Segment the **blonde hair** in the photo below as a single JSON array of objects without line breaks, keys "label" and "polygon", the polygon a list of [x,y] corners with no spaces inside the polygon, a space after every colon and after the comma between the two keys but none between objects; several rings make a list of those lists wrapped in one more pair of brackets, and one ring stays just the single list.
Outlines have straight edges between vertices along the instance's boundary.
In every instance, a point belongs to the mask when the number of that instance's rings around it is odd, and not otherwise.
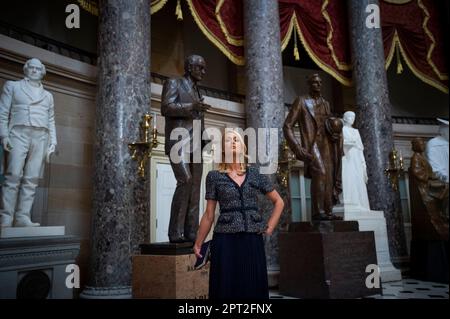
[{"label": "blonde hair", "polygon": [[228,134],[232,134],[237,137],[241,145],[242,149],[242,151],[240,158],[243,161],[240,161],[240,168],[238,172],[238,175],[242,175],[246,173],[247,167],[247,158],[248,160],[247,151],[247,147],[245,143],[244,139],[240,133],[236,130],[233,130],[228,128],[223,130],[222,139],[222,145],[221,150],[222,152],[221,161],[218,166],[218,168],[219,172],[226,173],[229,165],[229,163],[226,163],[225,158],[225,147],[226,135]]}]

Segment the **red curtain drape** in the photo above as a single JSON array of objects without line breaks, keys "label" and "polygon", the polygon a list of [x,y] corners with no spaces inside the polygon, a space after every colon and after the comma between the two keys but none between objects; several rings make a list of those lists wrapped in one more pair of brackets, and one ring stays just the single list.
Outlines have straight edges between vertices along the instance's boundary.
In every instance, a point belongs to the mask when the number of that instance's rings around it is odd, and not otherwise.
[{"label": "red curtain drape", "polygon": [[346,85],[351,85],[351,62],[348,38],[346,34],[347,30],[347,23],[345,2],[338,0],[318,0],[310,1],[288,0],[279,0],[280,22],[280,28],[282,43],[282,49],[284,49],[292,35],[295,37],[299,36],[302,44],[309,55],[320,68],[330,74],[340,82]]},{"label": "red curtain drape", "polygon": [[[422,80],[444,92],[448,93],[448,81],[447,68],[443,46],[443,37],[439,19],[439,13],[433,0],[415,0],[402,4],[393,4],[389,1],[380,0],[381,21],[387,68],[395,55],[400,64],[399,54],[401,55],[414,74]],[[344,85],[351,85],[351,58],[349,45],[346,2],[341,0],[314,0],[310,1],[292,0],[279,0],[280,22],[280,27],[282,50],[286,47],[291,38],[299,39],[308,54],[320,68],[331,75]],[[186,0],[196,23],[209,40],[215,44],[230,60],[239,65],[245,64],[244,51],[242,0]],[[399,64],[398,69],[399,73],[401,69]]]},{"label": "red curtain drape", "polygon": [[[381,23],[387,69],[395,57],[397,64],[397,73],[401,73],[403,69],[402,58],[414,74],[424,82],[448,94],[448,74],[443,43],[444,37],[440,23],[440,13],[435,0],[406,0],[402,1],[380,0]],[[351,85],[351,59],[349,45],[346,2],[341,0],[279,0],[281,48],[285,49],[292,38],[294,39],[294,54],[298,60],[297,39],[301,43],[312,60],[323,70],[345,85]],[[215,45],[234,63],[240,65],[245,65],[244,50],[243,16],[242,5],[244,0],[185,0],[198,26],[208,39]],[[93,14],[98,14],[97,0],[77,0],[82,7]],[[151,0],[152,15],[160,10],[169,0]],[[177,18],[182,19],[180,0],[177,0]]]},{"label": "red curtain drape", "polygon": [[386,1],[381,1],[380,6],[383,38],[386,61],[387,68],[395,57],[397,61],[397,70],[399,74],[402,69],[401,61],[399,56],[401,55],[413,73],[423,81],[444,92],[448,93],[448,79],[447,68],[443,44],[444,40],[439,22],[440,19],[436,4],[433,0],[416,0],[400,5],[393,4]]},{"label": "red curtain drape", "polygon": [[243,25],[242,0],[186,0],[194,19],[198,26],[207,38],[217,47],[234,63],[238,65],[245,65],[243,41]]}]

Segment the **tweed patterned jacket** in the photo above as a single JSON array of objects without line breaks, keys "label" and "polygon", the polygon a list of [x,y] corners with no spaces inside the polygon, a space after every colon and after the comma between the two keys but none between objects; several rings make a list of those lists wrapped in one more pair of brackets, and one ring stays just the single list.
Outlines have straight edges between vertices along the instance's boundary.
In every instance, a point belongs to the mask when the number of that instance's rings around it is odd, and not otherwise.
[{"label": "tweed patterned jacket", "polygon": [[227,173],[222,173],[216,170],[209,172],[206,178],[206,192],[205,199],[210,200],[215,200],[219,202],[220,214],[213,232],[222,233],[253,232],[257,233],[266,230],[266,224],[258,210],[257,202],[258,198],[258,193],[266,194],[275,189],[267,176],[259,173],[258,168],[254,167],[248,167],[244,181],[240,187]]}]

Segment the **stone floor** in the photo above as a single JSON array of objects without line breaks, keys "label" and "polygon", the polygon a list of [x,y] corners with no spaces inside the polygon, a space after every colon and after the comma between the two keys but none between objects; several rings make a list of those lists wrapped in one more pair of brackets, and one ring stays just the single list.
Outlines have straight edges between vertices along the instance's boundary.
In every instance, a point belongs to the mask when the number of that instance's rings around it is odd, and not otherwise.
[{"label": "stone floor", "polygon": [[[443,284],[423,281],[412,279],[403,279],[402,281],[383,283],[382,286],[383,294],[364,297],[366,299],[449,299],[449,284]],[[280,295],[277,290],[270,290],[270,299],[296,299],[294,298]]]}]

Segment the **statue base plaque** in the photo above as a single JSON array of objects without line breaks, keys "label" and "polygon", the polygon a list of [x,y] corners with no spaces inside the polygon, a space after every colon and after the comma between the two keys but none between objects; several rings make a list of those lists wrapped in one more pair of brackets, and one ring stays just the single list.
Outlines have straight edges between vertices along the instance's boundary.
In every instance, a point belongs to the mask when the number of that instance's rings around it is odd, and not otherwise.
[{"label": "statue base plaque", "polygon": [[[373,273],[366,273],[366,267],[371,264],[377,265],[377,258],[373,231],[358,231],[358,222],[334,221],[322,221],[311,223],[304,222],[291,224],[288,232],[280,232],[279,243],[279,254],[280,266],[279,289],[280,294],[299,298],[314,299],[357,298],[381,293],[381,285],[373,288],[366,287],[366,278]],[[371,284],[374,280],[368,280]]]},{"label": "statue base plaque", "polygon": [[154,244],[145,244],[141,245],[141,255],[137,255],[133,256],[132,265],[132,290],[133,298],[172,299],[208,299],[209,267],[209,263],[201,269],[197,270],[194,269],[196,258],[192,250],[192,243],[156,243]]}]

